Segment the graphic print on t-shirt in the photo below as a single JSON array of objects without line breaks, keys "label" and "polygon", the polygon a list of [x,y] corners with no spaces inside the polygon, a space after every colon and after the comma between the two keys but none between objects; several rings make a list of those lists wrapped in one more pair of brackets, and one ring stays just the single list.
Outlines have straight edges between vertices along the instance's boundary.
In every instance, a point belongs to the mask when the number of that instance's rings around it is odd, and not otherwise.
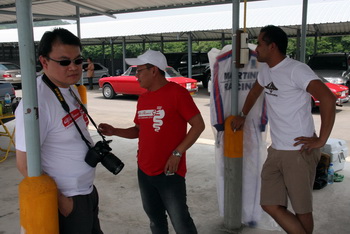
[{"label": "graphic print on t-shirt", "polygon": [[[88,118],[86,114],[81,107],[80,105],[79,108],[78,106],[79,109],[76,109],[70,112],[71,116],[73,117],[75,121],[80,117],[83,116],[83,118],[86,124],[87,127],[89,123]],[[68,113],[67,115],[62,118],[62,123],[64,127],[68,127],[69,126],[73,123],[72,119]]]},{"label": "graphic print on t-shirt", "polygon": [[271,82],[269,84],[264,87],[270,91],[268,92],[264,92],[269,95],[277,96],[277,94],[273,93],[279,89],[273,84],[275,83]]},{"label": "graphic print on t-shirt", "polygon": [[146,110],[142,110],[138,111],[138,118],[141,119],[148,119],[152,118],[154,123],[153,122],[153,127],[155,132],[159,132],[163,123],[163,119],[165,115],[165,111],[162,108],[162,106],[158,106],[157,109]]}]

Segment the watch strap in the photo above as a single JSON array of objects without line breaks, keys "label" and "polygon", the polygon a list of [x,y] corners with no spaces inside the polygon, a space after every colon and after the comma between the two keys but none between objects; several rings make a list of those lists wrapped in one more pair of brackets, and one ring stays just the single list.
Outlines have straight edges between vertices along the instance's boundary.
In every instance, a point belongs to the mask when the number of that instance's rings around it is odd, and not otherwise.
[{"label": "watch strap", "polygon": [[182,155],[179,151],[175,150],[172,152],[172,156],[173,155],[177,157],[181,157]]}]

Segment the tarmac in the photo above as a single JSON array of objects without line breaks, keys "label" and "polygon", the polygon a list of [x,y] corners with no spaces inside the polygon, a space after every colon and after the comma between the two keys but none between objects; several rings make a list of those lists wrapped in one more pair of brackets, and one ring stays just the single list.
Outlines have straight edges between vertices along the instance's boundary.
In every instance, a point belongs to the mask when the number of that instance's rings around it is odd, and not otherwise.
[{"label": "tarmac", "polygon": [[[102,228],[105,234],[146,234],[150,233],[148,218],[143,210],[139,193],[136,172],[137,167],[136,162],[137,140],[130,140],[111,136],[112,141],[111,146],[114,153],[126,164],[121,173],[115,176],[108,171],[100,163],[97,167],[95,184],[99,192],[100,200],[100,220]],[[227,230],[224,226],[224,217],[219,216],[216,188],[214,146],[213,142],[199,139],[187,152],[188,172],[186,178],[188,202],[190,212],[200,234],[219,234],[232,233],[253,234],[286,233],[283,231],[274,231],[245,227],[240,230]],[[315,234],[328,234],[332,233],[343,234],[349,233],[350,227],[350,206],[349,202],[350,182],[350,168],[348,159],[343,170],[338,172],[345,176],[344,181],[327,186],[323,189],[314,191],[314,206]],[[0,213],[0,234],[20,234],[19,208],[18,201],[18,186],[23,178],[16,168],[15,153],[10,153],[9,157],[0,164],[0,202],[1,206]],[[100,140],[95,130],[90,130],[94,140]],[[15,121],[11,121],[5,125],[12,131]],[[1,139],[0,144],[2,148],[7,145],[6,139]],[[169,221],[170,234],[175,233]]]}]

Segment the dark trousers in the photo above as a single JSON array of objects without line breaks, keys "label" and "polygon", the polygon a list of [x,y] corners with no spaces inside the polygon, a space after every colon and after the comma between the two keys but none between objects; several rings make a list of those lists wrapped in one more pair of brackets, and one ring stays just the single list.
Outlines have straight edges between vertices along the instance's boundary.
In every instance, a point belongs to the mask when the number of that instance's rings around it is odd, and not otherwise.
[{"label": "dark trousers", "polygon": [[83,195],[73,196],[73,209],[71,213],[66,217],[65,217],[59,213],[59,222],[60,234],[103,234],[102,229],[101,231],[98,215],[99,208],[98,207],[99,199],[97,190],[94,185],[93,192],[87,195]]},{"label": "dark trousers", "polygon": [[138,178],[143,207],[149,218],[151,230],[153,234],[168,234],[168,225],[166,212],[168,214],[176,232],[182,234],[197,234],[197,230],[188,210],[188,207],[186,203],[186,191],[185,178],[176,174],[171,176],[167,176],[163,173],[157,176],[148,176],[139,169],[138,172]]},{"label": "dark trousers", "polygon": [[89,90],[93,90],[93,77],[88,77],[89,86]]}]

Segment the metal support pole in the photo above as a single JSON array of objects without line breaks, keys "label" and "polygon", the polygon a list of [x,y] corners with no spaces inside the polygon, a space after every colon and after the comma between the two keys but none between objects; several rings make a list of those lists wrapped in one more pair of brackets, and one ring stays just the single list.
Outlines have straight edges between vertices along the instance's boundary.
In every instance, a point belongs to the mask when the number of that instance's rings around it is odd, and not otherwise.
[{"label": "metal support pole", "polygon": [[103,65],[106,66],[106,60],[105,62],[106,57],[105,52],[105,41],[102,41],[102,55]]},{"label": "metal support pole", "polygon": [[188,35],[188,62],[187,60],[188,66],[188,73],[187,77],[190,78],[192,78],[192,33],[190,32],[186,35]]},{"label": "metal support pole", "polygon": [[221,39],[221,43],[222,49],[225,45],[225,34],[226,33],[222,32]]},{"label": "metal support pole", "polygon": [[32,177],[41,176],[40,140],[38,114],[38,104],[36,83],[36,79],[32,79],[36,77],[35,64],[35,57],[33,33],[32,12],[31,13],[32,5],[32,0],[16,0],[17,22],[19,45],[20,60],[22,81],[22,93],[24,108],[24,113],[25,135],[27,155],[28,176]]},{"label": "metal support pole", "polygon": [[307,12],[308,0],[303,0],[303,7],[302,20],[301,37],[300,57],[300,61],[305,63],[306,47],[306,30],[307,16]]},{"label": "metal support pole", "polygon": [[126,64],[125,60],[126,56],[126,41],[124,36],[122,39],[122,46],[123,56],[122,54],[123,58],[123,74],[126,70]]},{"label": "metal support pole", "polygon": [[111,70],[111,75],[113,76],[115,75],[115,71],[114,56],[114,44],[112,38],[110,39],[111,53],[111,68],[112,72]]},{"label": "metal support pole", "polygon": [[[236,230],[241,228],[242,204],[242,157],[238,158],[234,158],[224,157],[224,171],[225,169],[224,176],[224,226],[229,230]],[[232,35],[233,33],[232,44],[232,64],[231,68],[232,74],[232,114],[237,116],[238,110],[238,70],[235,65],[236,57],[236,32],[239,28],[239,15],[240,5],[239,7],[240,0],[232,0],[233,10]]]},{"label": "metal support pole", "polygon": [[164,38],[165,37],[161,36],[161,42],[160,46],[161,48],[161,52],[164,53]]},{"label": "metal support pole", "polygon": [[299,29],[297,29],[296,46],[297,44],[296,56],[296,60],[299,60],[300,62],[300,58],[301,54],[300,56],[301,48],[301,39],[300,41],[301,37],[301,30]]},{"label": "metal support pole", "polygon": [[318,47],[317,49],[318,41],[318,34],[316,31],[314,39],[314,49],[313,54],[316,54],[317,52]]},{"label": "metal support pole", "polygon": [[76,7],[76,9],[77,21],[76,19],[77,23],[77,35],[80,40],[81,38],[81,32],[80,17],[80,9],[77,5]]},{"label": "metal support pole", "polygon": [[16,0],[16,11],[19,45],[20,60],[22,80],[22,90],[26,149],[28,177],[24,178],[19,185],[19,199],[20,215],[21,233],[34,234],[44,234],[48,233],[55,234],[59,234],[58,221],[58,213],[57,190],[55,182],[47,175],[41,173],[41,165],[40,144],[38,102],[37,95],[35,63],[35,57],[32,16],[32,0]]}]

